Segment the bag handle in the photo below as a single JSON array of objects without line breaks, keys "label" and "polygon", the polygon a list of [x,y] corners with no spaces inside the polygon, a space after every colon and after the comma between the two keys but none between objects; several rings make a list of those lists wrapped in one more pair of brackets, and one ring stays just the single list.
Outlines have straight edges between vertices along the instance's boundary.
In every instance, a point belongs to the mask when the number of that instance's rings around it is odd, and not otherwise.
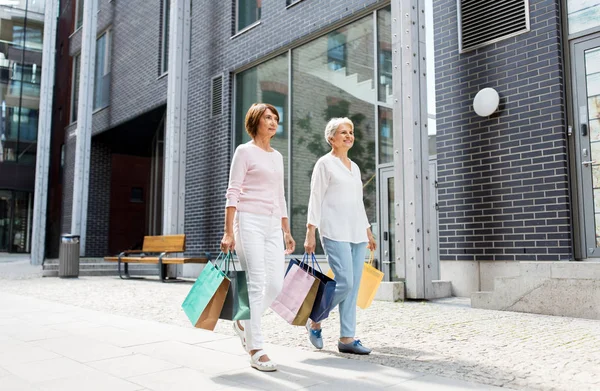
[{"label": "bag handle", "polygon": [[222,252],[217,257],[214,262],[215,266],[221,270],[225,273],[228,273],[229,263],[232,257],[231,251],[228,251],[227,255]]},{"label": "bag handle", "polygon": [[314,253],[311,253],[312,257],[313,271],[315,271],[315,263],[318,268],[320,273],[323,273],[321,268],[316,258]]},{"label": "bag handle", "polygon": [[233,272],[237,272],[235,265],[235,262],[233,253],[230,251],[228,251],[226,263],[225,268],[226,266],[225,273],[229,273],[229,267],[231,264]]},{"label": "bag handle", "polygon": [[371,266],[373,266],[374,262],[374,252],[372,249],[370,252],[369,260],[366,262]]}]

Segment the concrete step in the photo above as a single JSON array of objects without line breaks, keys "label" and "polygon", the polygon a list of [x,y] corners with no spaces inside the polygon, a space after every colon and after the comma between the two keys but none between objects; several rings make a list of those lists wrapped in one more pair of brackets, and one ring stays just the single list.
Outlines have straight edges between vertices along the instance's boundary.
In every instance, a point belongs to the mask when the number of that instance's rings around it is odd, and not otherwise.
[{"label": "concrete step", "polygon": [[[80,269],[79,274],[81,276],[118,276],[118,270],[92,270]],[[135,277],[136,276],[158,276],[158,270],[148,270],[144,269],[140,270],[130,270],[130,274]],[[42,270],[42,277],[58,277],[58,269],[53,270]]]},{"label": "concrete step", "polygon": [[[102,259],[104,258],[80,258],[79,269],[79,275],[84,276],[118,276],[118,264],[115,262],[107,262]],[[156,276],[159,272],[158,265],[152,264],[130,264],[129,269],[132,276]],[[48,259],[44,262],[42,275],[46,277],[54,277],[58,276],[59,264],[59,259]]]}]

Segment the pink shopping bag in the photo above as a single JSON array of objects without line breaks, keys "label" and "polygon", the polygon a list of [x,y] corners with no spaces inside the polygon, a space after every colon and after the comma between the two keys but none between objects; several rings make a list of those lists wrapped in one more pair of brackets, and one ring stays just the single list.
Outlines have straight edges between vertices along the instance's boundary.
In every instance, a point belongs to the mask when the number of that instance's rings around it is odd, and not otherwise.
[{"label": "pink shopping bag", "polygon": [[[290,324],[296,325],[300,324],[304,325],[307,320],[314,302],[316,293],[316,288],[318,288],[318,282],[315,277],[303,270],[297,264],[293,264],[287,273],[284,279],[282,290],[270,307]],[[313,301],[303,306],[308,299]]]}]

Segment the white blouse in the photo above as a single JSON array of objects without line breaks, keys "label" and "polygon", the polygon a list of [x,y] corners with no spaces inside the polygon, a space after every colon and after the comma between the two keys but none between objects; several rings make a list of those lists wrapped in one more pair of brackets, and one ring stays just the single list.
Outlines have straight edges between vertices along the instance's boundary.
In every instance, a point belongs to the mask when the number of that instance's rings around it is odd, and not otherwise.
[{"label": "white blouse", "polygon": [[314,166],[311,181],[311,191],[308,209],[307,223],[318,228],[321,237],[325,237],[332,240],[355,243],[368,242],[367,230],[370,226],[363,203],[363,186],[359,167],[351,160],[351,171],[346,167],[340,159],[329,153],[319,159]]}]

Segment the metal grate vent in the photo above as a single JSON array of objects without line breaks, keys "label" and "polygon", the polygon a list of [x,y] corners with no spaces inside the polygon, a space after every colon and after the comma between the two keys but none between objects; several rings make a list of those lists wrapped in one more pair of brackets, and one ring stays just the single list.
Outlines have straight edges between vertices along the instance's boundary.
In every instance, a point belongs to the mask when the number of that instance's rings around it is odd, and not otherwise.
[{"label": "metal grate vent", "polygon": [[220,116],[223,111],[222,107],[223,99],[222,97],[223,93],[223,75],[212,78],[211,93],[211,116],[213,117]]},{"label": "metal grate vent", "polygon": [[530,27],[529,16],[529,0],[457,0],[458,10],[459,50],[462,53],[476,49],[521,33],[529,31]]}]

